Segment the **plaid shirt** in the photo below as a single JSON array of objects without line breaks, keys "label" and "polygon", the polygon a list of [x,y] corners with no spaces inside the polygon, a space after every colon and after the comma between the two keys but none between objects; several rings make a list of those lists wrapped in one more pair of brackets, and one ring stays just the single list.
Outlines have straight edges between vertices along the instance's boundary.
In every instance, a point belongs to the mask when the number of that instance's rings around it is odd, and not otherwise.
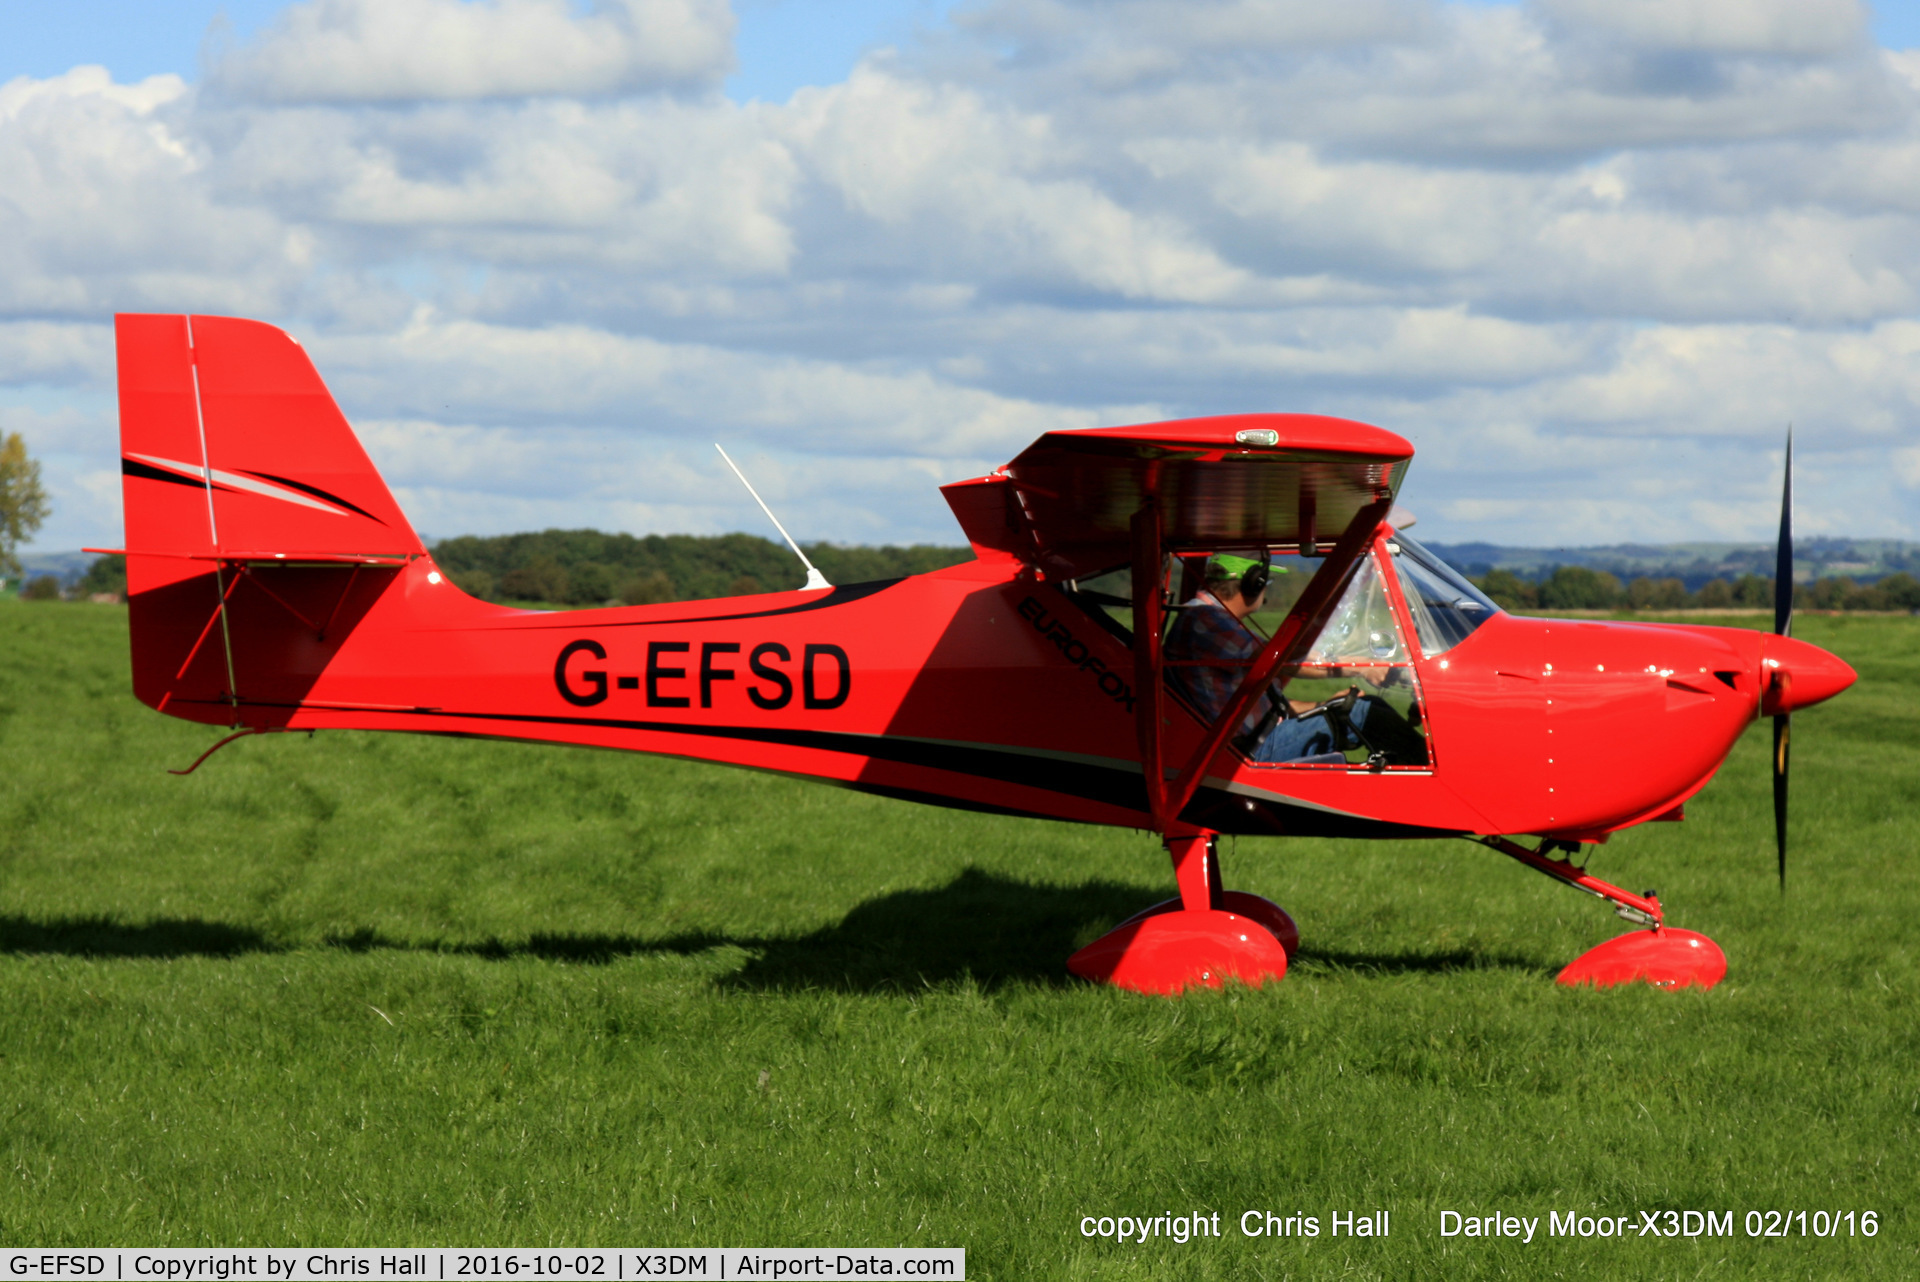
[{"label": "plaid shirt", "polygon": [[[1163,647],[1164,657],[1171,660],[1217,660],[1245,665],[1259,652],[1261,642],[1215,596],[1203,590],[1188,602],[1172,624]],[[1210,723],[1222,713],[1245,675],[1245,666],[1174,667],[1168,670],[1169,683],[1198,707]]]}]

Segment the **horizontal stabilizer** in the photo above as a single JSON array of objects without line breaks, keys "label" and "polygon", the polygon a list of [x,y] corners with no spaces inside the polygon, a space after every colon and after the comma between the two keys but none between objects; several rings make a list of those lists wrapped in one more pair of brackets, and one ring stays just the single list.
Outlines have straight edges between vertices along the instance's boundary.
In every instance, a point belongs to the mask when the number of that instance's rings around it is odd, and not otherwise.
[{"label": "horizontal stabilizer", "polygon": [[144,554],[183,560],[231,564],[322,567],[331,566],[347,567],[366,566],[400,567],[416,558],[403,555],[384,556],[371,554],[334,554],[321,552],[230,549],[215,553]]}]

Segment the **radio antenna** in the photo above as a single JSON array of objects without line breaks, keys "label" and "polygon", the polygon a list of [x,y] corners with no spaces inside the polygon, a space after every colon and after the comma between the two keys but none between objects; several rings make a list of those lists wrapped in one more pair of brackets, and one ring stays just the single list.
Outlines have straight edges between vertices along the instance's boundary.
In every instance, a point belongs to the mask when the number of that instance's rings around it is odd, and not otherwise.
[{"label": "radio antenna", "polygon": [[715,448],[772,522],[806,568],[807,576],[803,590],[827,589],[833,587],[812,563],[723,448],[716,441]]}]

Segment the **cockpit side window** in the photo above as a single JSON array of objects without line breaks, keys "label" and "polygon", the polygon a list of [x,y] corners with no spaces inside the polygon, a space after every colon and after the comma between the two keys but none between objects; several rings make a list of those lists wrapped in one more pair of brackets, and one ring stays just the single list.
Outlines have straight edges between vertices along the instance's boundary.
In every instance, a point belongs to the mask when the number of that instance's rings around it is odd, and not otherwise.
[{"label": "cockpit side window", "polygon": [[1373,769],[1429,767],[1431,760],[1417,677],[1390,600],[1383,571],[1374,554],[1367,554],[1318,633],[1292,655],[1281,670],[1283,688],[1268,727],[1250,756],[1255,765],[1364,766]]},{"label": "cockpit side window", "polygon": [[[1270,688],[1252,703],[1228,741],[1254,766],[1426,767],[1430,762],[1411,657],[1397,621],[1384,568],[1371,550],[1360,559],[1342,593],[1311,635],[1299,637]],[[1326,562],[1320,556],[1301,556],[1296,548],[1278,546],[1266,553],[1267,585],[1252,604],[1247,601],[1244,574],[1254,560],[1238,553],[1198,554],[1180,557],[1181,602],[1173,608],[1163,650],[1168,691],[1207,724],[1219,717],[1268,637],[1282,624]]]},{"label": "cockpit side window", "polygon": [[1098,574],[1059,583],[1060,589],[1103,628],[1129,647],[1132,641],[1132,578],[1130,565],[1122,565]]},{"label": "cockpit side window", "polygon": [[1313,668],[1342,667],[1398,668],[1408,663],[1406,650],[1388,598],[1386,585],[1372,556],[1365,557],[1349,586],[1304,657],[1304,664]]},{"label": "cockpit side window", "polygon": [[1500,610],[1496,605],[1459,573],[1411,539],[1398,533],[1387,543],[1424,656],[1431,658],[1453,648]]}]

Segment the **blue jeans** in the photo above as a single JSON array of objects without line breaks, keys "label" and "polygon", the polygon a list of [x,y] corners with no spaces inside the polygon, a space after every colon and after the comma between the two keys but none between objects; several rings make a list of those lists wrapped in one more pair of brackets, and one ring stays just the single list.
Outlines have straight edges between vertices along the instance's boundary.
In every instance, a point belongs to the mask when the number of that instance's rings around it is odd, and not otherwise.
[{"label": "blue jeans", "polygon": [[[1288,762],[1339,752],[1332,726],[1323,712],[1280,720],[1251,756],[1255,762],[1270,764]],[[1349,723],[1357,729],[1363,729],[1371,704],[1364,700],[1356,700],[1348,717]]]}]

